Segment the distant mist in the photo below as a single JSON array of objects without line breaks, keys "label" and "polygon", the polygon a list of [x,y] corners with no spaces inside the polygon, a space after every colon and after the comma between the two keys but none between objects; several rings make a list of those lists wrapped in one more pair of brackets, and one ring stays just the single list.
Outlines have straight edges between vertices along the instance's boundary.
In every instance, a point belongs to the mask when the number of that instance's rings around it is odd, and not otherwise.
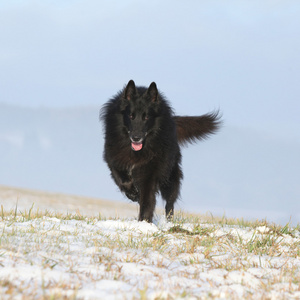
[{"label": "distant mist", "polygon": [[[205,141],[183,149],[183,161],[184,179],[182,187],[181,199],[178,201],[177,208],[202,213],[210,212],[214,215],[225,215],[229,217],[262,219],[266,218],[270,221],[285,223],[291,219],[294,224],[299,223],[300,213],[300,157],[300,143],[281,139],[248,129],[231,127],[225,125],[218,134]],[[71,108],[67,109],[25,108],[0,104],[0,184],[97,197],[101,198],[128,201],[119,192],[110,177],[108,169],[102,160],[103,142],[103,132],[98,116],[100,107]]]}]

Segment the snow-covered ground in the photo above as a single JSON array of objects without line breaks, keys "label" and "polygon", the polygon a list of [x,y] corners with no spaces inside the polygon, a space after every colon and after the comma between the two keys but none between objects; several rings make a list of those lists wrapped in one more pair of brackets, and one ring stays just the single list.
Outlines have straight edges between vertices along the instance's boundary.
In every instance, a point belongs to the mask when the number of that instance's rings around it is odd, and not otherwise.
[{"label": "snow-covered ground", "polygon": [[77,299],[294,299],[300,299],[300,235],[298,229],[278,228],[267,225],[250,226],[201,223],[186,218],[176,223],[169,223],[162,217],[158,217],[154,224],[139,222],[133,219],[116,220],[63,216],[34,216],[28,212],[22,215],[4,214],[0,215],[1,248],[0,253],[0,299],[60,299],[64,298]]}]

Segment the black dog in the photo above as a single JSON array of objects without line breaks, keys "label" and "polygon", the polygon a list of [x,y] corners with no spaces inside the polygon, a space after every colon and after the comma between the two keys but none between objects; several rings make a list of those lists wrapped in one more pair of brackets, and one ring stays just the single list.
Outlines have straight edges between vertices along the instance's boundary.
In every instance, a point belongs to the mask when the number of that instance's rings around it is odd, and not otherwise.
[{"label": "black dog", "polygon": [[104,105],[101,111],[101,118],[104,123],[105,137],[104,159],[107,163],[113,179],[123,193],[130,199],[140,204],[139,221],[145,220],[151,223],[156,203],[156,194],[160,191],[163,198],[166,202],[165,211],[169,219],[174,215],[174,204],[180,194],[180,186],[183,175],[181,169],[181,156],[179,144],[200,140],[215,132],[220,124],[218,113],[211,113],[200,116],[188,117],[174,116],[173,112],[164,96],[158,90],[153,81],[148,89],[144,87],[136,87],[134,81],[130,80],[126,87]]}]

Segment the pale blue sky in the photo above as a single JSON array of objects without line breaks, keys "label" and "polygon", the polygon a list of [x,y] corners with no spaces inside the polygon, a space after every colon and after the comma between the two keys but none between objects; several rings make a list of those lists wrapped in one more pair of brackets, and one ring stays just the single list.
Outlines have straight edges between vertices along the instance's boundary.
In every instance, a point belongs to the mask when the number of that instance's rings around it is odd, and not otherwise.
[{"label": "pale blue sky", "polygon": [[272,135],[300,140],[299,112],[300,108],[300,1],[294,1],[135,1],[95,1],[0,1],[0,102],[18,105],[38,107],[43,106],[68,106],[101,105],[130,79],[134,79],[137,85],[147,85],[154,81],[165,94],[178,114],[201,114],[219,107],[227,124],[253,128]]}]

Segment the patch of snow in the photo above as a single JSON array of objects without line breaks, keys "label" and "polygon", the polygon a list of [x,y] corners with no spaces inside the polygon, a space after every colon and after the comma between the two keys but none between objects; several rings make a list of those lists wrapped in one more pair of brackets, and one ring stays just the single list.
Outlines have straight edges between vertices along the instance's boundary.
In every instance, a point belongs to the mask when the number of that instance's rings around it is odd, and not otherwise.
[{"label": "patch of snow", "polygon": [[256,229],[258,232],[264,234],[265,232],[265,234],[270,232],[270,228],[269,228],[266,226],[258,226]]},{"label": "patch of snow", "polygon": [[[282,256],[265,254],[261,255],[245,252],[244,245],[256,236],[260,238],[265,236],[266,228],[256,229],[204,224],[199,226],[213,229],[209,235],[201,235],[194,233],[192,224],[183,224],[177,225],[191,231],[190,235],[185,232],[172,234],[168,230],[175,225],[162,218],[158,219],[155,225],[134,220],[64,220],[46,217],[26,221],[22,217],[12,218],[7,217],[0,221],[1,235],[0,266],[0,282],[4,283],[0,289],[0,299],[8,299],[22,297],[39,299],[59,295],[69,298],[90,299],[131,299],[135,298],[160,299],[184,298],[189,299],[208,298],[231,299],[252,297],[261,298],[296,298],[300,296],[299,285],[292,282],[285,272],[292,271],[300,277],[300,260],[291,244],[299,246],[300,238],[283,234],[281,244],[284,250]],[[236,238],[238,244],[230,244],[230,237]],[[215,242],[223,239],[223,243]]]}]

